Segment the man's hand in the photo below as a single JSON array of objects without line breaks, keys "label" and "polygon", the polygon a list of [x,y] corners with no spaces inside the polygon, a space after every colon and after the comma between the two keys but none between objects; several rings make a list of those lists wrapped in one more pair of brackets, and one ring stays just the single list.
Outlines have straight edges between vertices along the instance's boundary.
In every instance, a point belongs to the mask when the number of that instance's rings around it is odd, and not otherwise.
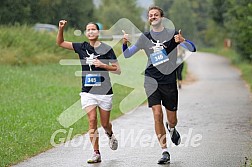
[{"label": "man's hand", "polygon": [[65,20],[60,20],[59,23],[59,27],[60,29],[64,28],[67,23],[67,21]]},{"label": "man's hand", "polygon": [[181,43],[185,41],[185,37],[184,39],[181,32],[181,30],[179,30],[178,34],[174,36],[175,42],[177,43]]},{"label": "man's hand", "polygon": [[124,35],[123,38],[123,44],[125,45],[129,42],[128,39],[128,34],[126,34],[126,33],[123,29],[122,31]]}]

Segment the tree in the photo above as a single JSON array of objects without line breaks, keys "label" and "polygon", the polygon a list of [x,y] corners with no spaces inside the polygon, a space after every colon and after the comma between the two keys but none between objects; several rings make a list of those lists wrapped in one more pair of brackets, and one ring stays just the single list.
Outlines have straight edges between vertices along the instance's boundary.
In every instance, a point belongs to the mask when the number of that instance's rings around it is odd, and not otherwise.
[{"label": "tree", "polygon": [[227,11],[229,6],[228,3],[229,0],[212,0],[212,7],[210,11],[210,13],[212,17],[213,20],[220,26],[224,26],[224,16]]},{"label": "tree", "polygon": [[94,19],[94,6],[92,0],[53,0],[55,1],[45,0],[5,0],[1,3],[0,10],[0,24],[10,24],[12,25],[16,23],[23,24],[33,24],[38,22],[43,23],[57,24],[60,19],[65,19],[69,21],[69,27],[83,28],[83,26]]},{"label": "tree", "polygon": [[162,0],[156,0],[154,1],[156,6],[158,6],[163,9],[164,13],[164,17],[169,18],[168,14],[170,10],[172,5],[174,2],[174,0],[164,0],[166,1]]},{"label": "tree", "polygon": [[102,2],[96,13],[97,13],[98,16],[97,17],[100,22],[106,27],[104,28],[109,28],[115,24],[118,20],[122,18],[126,18],[130,20],[132,23],[138,27],[138,29],[143,30],[144,26],[144,23],[142,19],[141,18],[142,10],[143,12],[142,8],[138,7],[135,0],[121,1],[116,1],[116,4],[114,0],[102,0]]},{"label": "tree", "polygon": [[32,16],[32,22],[38,22],[38,21],[46,23],[57,24],[60,19],[64,19],[69,21],[68,23],[70,27],[81,28],[82,28],[89,22],[93,20],[94,12],[94,6],[91,0],[88,1],[84,0],[56,0],[52,1],[46,0],[38,0],[37,3],[32,6],[32,13],[34,13]]},{"label": "tree", "polygon": [[251,0],[241,0],[243,1],[237,0],[229,0],[230,5],[227,11],[224,16],[224,23],[225,27],[228,31],[230,36],[233,40],[234,45],[237,50],[242,56],[245,59],[252,61],[252,50],[251,46],[252,40],[252,4]]},{"label": "tree", "polygon": [[214,10],[212,10],[212,17],[215,22],[218,26],[222,28],[224,30],[221,32],[226,32],[227,36],[231,38],[236,50],[240,53],[243,58],[252,61],[252,49],[250,45],[251,45],[252,39],[252,4],[251,0],[221,0],[223,1],[216,0],[212,0],[212,5]]},{"label": "tree", "polygon": [[210,8],[211,0],[203,0],[205,1],[199,0],[189,0],[191,8],[193,12],[193,17],[195,21],[196,26],[198,31],[201,32],[207,29],[207,22],[211,20],[212,19],[209,14]]},{"label": "tree", "polygon": [[[62,2],[61,6],[58,6],[57,9],[53,9],[55,10],[55,14],[54,21],[58,21],[57,22],[61,19],[65,19],[69,20],[70,26],[73,27],[77,28],[81,28],[83,29],[85,25],[89,22],[94,21],[95,17],[94,16],[94,5],[92,1],[93,0],[62,0]],[[63,7],[63,9],[65,10],[61,11]]]},{"label": "tree", "polygon": [[[194,40],[195,35],[196,31],[195,20],[193,16],[194,16],[194,14],[191,8],[190,3],[188,0],[181,0],[177,1],[174,1],[174,2],[171,7],[169,13],[169,17],[173,22],[177,30],[180,29],[181,29],[184,36],[189,39]],[[183,11],[180,10],[183,9]],[[181,8],[182,7],[184,8]]]},{"label": "tree", "polygon": [[[206,1],[198,0],[189,0],[188,2],[177,0],[179,1],[171,0],[164,1],[160,0],[155,0],[155,5],[159,6],[164,10],[165,16],[165,17],[170,19],[174,22],[176,22],[176,27],[180,26],[186,27],[187,30],[192,29],[193,34],[189,34],[189,37],[193,37],[194,41],[202,45],[208,45],[214,41],[217,41],[212,39],[210,43],[210,41],[206,39],[206,34],[208,30],[210,21],[212,19],[209,15],[209,11],[211,2],[211,0],[204,0]],[[182,6],[175,5],[176,9],[174,9],[174,3],[178,3]],[[177,23],[181,22],[180,18],[183,18],[183,23]],[[182,27],[183,33],[185,28],[183,28]],[[189,32],[186,32],[186,37],[188,33]],[[194,27],[188,27],[190,26],[188,25],[192,26]],[[176,18],[176,20],[173,19]],[[189,7],[189,12],[188,10]]]},{"label": "tree", "polygon": [[4,0],[0,5],[0,24],[13,24],[18,23],[22,24],[28,22],[30,17],[31,12],[30,9],[30,0],[21,0],[17,1],[13,0]]}]

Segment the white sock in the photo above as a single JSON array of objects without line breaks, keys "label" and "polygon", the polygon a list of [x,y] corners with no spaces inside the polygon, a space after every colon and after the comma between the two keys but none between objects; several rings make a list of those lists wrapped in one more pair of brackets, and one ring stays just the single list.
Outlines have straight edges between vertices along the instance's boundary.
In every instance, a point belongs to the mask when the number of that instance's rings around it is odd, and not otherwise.
[{"label": "white sock", "polygon": [[169,149],[166,148],[162,149],[162,152],[168,152],[168,150]]},{"label": "white sock", "polygon": [[169,129],[171,133],[172,132],[174,131],[174,128],[171,128]]},{"label": "white sock", "polygon": [[174,129],[175,128],[170,128],[169,126],[169,131],[170,135],[173,135]]}]

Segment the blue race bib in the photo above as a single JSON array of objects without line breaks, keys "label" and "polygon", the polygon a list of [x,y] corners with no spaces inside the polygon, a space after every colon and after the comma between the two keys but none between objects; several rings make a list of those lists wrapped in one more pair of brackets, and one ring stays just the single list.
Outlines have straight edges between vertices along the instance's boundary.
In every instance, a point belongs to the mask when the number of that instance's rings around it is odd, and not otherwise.
[{"label": "blue race bib", "polygon": [[167,54],[164,48],[163,50],[156,52],[155,52],[151,54],[150,53],[150,58],[153,65],[154,66],[156,66],[168,61],[169,61],[168,55]]},{"label": "blue race bib", "polygon": [[100,74],[87,74],[85,80],[85,82],[84,86],[101,86],[101,78]]}]

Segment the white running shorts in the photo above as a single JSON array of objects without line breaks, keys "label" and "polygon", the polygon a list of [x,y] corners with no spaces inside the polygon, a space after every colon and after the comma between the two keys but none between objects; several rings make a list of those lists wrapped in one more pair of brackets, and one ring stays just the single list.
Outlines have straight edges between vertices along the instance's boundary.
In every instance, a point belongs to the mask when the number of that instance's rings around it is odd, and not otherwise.
[{"label": "white running shorts", "polygon": [[83,109],[84,109],[89,106],[94,105],[100,107],[102,109],[107,111],[111,111],[112,107],[112,100],[113,94],[109,95],[99,95],[83,92],[80,93],[81,99],[82,110]]}]

